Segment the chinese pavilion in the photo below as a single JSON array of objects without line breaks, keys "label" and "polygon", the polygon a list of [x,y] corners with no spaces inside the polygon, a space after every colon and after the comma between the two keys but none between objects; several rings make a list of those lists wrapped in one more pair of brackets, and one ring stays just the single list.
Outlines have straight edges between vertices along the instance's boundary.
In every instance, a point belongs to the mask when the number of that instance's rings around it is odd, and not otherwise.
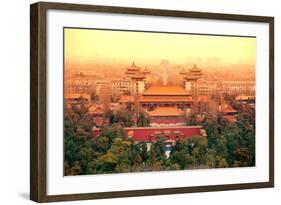
[{"label": "chinese pavilion", "polygon": [[202,70],[198,68],[196,64],[194,64],[194,66],[187,71],[184,68],[181,72],[180,70],[180,75],[182,75],[185,81],[190,82],[196,82],[200,79],[201,79],[203,75]]},{"label": "chinese pavilion", "polygon": [[195,99],[197,95],[197,91],[196,86],[194,86],[198,81],[199,80],[202,78],[203,74],[202,70],[198,68],[196,64],[194,64],[194,66],[187,71],[184,68],[182,71],[181,70],[179,74],[183,76],[185,90],[190,94],[192,94]]},{"label": "chinese pavilion", "polygon": [[135,81],[144,81],[147,75],[150,74],[150,71],[147,70],[147,67],[146,69],[142,71],[142,69],[134,64],[136,63],[134,61],[131,66],[126,69],[125,73],[127,76],[128,77]]},{"label": "chinese pavilion", "polygon": [[152,86],[143,92],[141,96],[139,101],[141,106],[146,110],[151,111],[158,107],[165,107],[167,110],[167,107],[175,107],[179,109],[185,110],[191,107],[192,103],[192,98],[190,94],[186,92],[184,88],[179,86]]},{"label": "chinese pavilion", "polygon": [[222,113],[224,118],[228,121],[234,123],[232,122],[236,122],[237,118],[238,111],[236,110],[231,106],[227,104],[223,104],[220,109]]},{"label": "chinese pavilion", "polygon": [[102,125],[104,122],[103,116],[105,111],[105,109],[103,105],[101,104],[93,104],[89,107],[88,112],[88,118],[89,116],[92,120],[95,126],[98,127],[102,126]]}]

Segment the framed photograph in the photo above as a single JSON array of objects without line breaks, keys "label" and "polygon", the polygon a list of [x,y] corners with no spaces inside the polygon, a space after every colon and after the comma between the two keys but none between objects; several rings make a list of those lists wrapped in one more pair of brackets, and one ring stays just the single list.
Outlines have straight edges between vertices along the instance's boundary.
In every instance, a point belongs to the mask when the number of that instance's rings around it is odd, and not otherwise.
[{"label": "framed photograph", "polygon": [[274,187],[274,17],[210,13],[134,8],[40,2],[31,5],[30,22],[31,103],[30,108],[31,131],[30,142],[30,198],[36,202],[43,202],[185,193]]}]

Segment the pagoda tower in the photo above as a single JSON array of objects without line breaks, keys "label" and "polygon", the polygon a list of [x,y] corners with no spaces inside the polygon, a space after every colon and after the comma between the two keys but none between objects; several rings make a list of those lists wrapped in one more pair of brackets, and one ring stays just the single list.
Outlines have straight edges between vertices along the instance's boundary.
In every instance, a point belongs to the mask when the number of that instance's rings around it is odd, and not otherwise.
[{"label": "pagoda tower", "polygon": [[135,62],[133,61],[132,65],[126,69],[126,70],[125,74],[129,76],[133,75],[140,72],[141,68],[135,65]]},{"label": "pagoda tower", "polygon": [[183,76],[184,83],[185,89],[185,90],[191,94],[194,94],[195,92],[194,88],[197,86],[193,86],[198,82],[198,80],[202,78],[203,74],[202,70],[198,68],[196,64],[194,64],[194,66],[187,71],[184,69],[178,73]]},{"label": "pagoda tower", "polygon": [[145,82],[146,76],[150,74],[150,71],[146,68],[143,70],[135,64],[134,60],[132,64],[132,65],[126,69],[125,73],[127,77],[131,79],[132,81],[136,82],[137,90],[140,94],[141,93],[145,90]]},{"label": "pagoda tower", "polygon": [[202,70],[198,68],[196,64],[193,64],[195,65],[191,68],[189,70],[190,73],[196,81],[196,82],[200,79],[202,78],[203,74]]},{"label": "pagoda tower", "polygon": [[144,81],[147,75],[151,73],[150,72],[146,67],[143,71],[140,67],[136,66],[135,62],[133,62],[131,66],[126,69],[125,73],[127,76],[128,77],[135,81]]}]

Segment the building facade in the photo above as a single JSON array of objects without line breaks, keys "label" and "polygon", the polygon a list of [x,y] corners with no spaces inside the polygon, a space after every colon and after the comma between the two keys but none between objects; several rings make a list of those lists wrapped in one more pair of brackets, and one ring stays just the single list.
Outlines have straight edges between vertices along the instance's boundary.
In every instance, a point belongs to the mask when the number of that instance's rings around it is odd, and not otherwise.
[{"label": "building facade", "polygon": [[192,86],[193,94],[199,96],[209,96],[216,93],[218,90],[218,83],[215,81],[198,80],[197,82],[192,84]]},{"label": "building facade", "polygon": [[221,88],[224,93],[246,95],[254,94],[255,92],[255,81],[222,81],[221,86]]},{"label": "building facade", "polygon": [[121,95],[127,94],[128,95],[134,94],[138,91],[136,82],[132,81],[133,80],[126,78],[128,79],[123,78],[125,79],[116,80],[112,82],[112,90],[114,94]]}]

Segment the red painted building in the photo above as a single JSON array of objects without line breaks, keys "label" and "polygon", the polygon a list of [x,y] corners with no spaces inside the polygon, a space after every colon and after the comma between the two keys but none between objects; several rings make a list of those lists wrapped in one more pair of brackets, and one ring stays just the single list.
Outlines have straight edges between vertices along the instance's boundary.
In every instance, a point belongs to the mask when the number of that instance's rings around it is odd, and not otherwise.
[{"label": "red painted building", "polygon": [[103,105],[101,104],[93,104],[89,107],[88,112],[88,116],[90,116],[95,126],[100,127],[104,122],[103,116],[105,111],[105,109]]},{"label": "red painted building", "polygon": [[[182,139],[189,138],[195,136],[201,136],[206,137],[206,133],[202,126],[173,126],[169,127],[128,127],[124,128],[124,132],[126,136],[133,138],[133,140],[138,141],[155,141],[159,138],[163,137],[170,141],[171,140],[173,141],[178,139]],[[93,137],[98,137],[100,134],[100,129],[98,128],[94,128],[93,127],[92,132]]]},{"label": "red painted building", "polygon": [[224,117],[227,121],[232,122],[230,123],[236,122],[237,118],[238,111],[233,108],[232,106],[225,104],[222,107],[222,112]]}]

